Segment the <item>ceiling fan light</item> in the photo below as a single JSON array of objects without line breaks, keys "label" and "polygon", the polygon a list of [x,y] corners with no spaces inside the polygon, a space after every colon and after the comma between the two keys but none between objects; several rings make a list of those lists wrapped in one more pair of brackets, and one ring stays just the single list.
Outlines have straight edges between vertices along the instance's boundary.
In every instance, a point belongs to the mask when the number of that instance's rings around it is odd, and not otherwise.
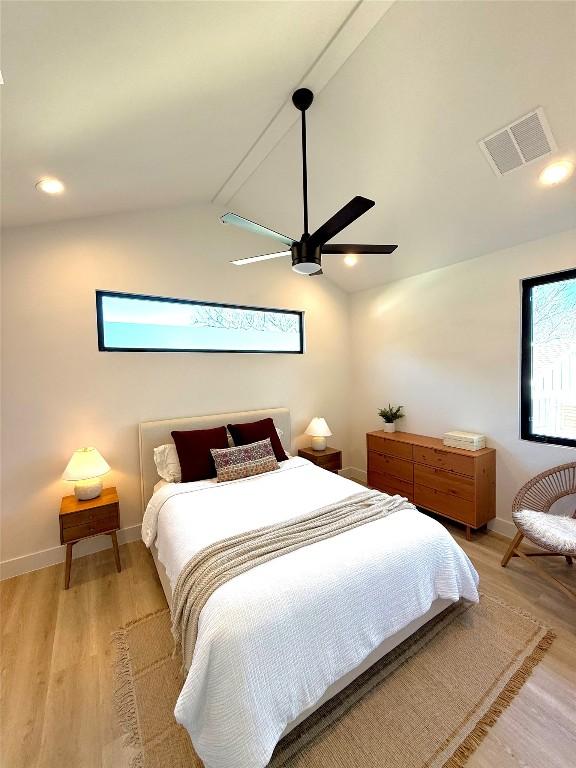
[{"label": "ceiling fan light", "polygon": [[293,264],[292,268],[296,273],[304,275],[310,275],[315,273],[321,270],[321,265],[315,262],[298,262]]},{"label": "ceiling fan light", "polygon": [[35,185],[36,190],[44,193],[50,195],[56,195],[61,194],[64,190],[64,185],[59,179],[46,177],[39,180]]}]

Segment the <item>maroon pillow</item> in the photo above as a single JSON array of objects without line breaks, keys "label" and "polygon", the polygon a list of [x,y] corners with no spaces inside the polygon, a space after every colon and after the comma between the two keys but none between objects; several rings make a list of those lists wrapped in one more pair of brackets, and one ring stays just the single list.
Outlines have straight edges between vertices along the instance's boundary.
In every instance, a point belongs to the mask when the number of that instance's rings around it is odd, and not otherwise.
[{"label": "maroon pillow", "polygon": [[187,431],[172,431],[171,434],[175,444],[181,468],[181,482],[191,482],[216,477],[216,467],[210,451],[213,448],[220,449],[228,447],[227,429],[223,426],[218,428]]},{"label": "maroon pillow", "polygon": [[261,420],[253,422],[241,424],[228,424],[228,429],[232,437],[235,446],[239,446],[261,441],[269,438],[277,461],[284,461],[288,459],[277,432],[272,418],[266,418]]}]

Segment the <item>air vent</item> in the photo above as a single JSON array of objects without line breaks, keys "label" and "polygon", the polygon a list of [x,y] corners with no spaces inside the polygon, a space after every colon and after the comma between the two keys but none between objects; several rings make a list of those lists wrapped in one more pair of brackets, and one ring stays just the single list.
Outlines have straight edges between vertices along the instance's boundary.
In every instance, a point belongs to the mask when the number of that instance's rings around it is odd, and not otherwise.
[{"label": "air vent", "polygon": [[479,145],[496,175],[501,176],[513,170],[552,153],[558,148],[553,137],[543,109],[539,107],[532,112],[520,118],[504,128],[481,140]]}]

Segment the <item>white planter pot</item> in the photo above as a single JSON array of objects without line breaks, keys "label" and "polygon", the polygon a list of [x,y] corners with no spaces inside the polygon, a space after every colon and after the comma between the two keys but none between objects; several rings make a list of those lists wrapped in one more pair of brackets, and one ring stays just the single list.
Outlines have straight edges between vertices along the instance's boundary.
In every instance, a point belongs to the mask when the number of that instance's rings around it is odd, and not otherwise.
[{"label": "white planter pot", "polygon": [[383,431],[386,432],[395,432],[395,423],[388,423],[384,422],[383,427]]}]

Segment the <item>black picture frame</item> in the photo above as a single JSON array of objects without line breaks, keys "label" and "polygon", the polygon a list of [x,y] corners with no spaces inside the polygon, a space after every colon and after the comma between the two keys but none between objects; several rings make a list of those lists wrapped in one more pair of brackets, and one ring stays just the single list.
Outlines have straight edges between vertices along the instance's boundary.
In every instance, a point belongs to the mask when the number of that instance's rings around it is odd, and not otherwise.
[{"label": "black picture frame", "polygon": [[[304,311],[233,304],[140,294],[103,290],[99,289],[95,291],[96,297],[97,336],[99,351],[112,352],[154,352],[183,353],[240,354],[304,354],[305,350],[304,335]],[[104,323],[102,301],[103,297],[110,297],[146,300],[194,306],[203,306],[294,315],[298,316],[299,350],[219,349],[132,347],[114,347],[106,345],[104,335]]]},{"label": "black picture frame", "polygon": [[532,291],[534,287],[556,282],[562,282],[567,280],[576,279],[576,269],[569,269],[557,272],[522,280],[521,285],[521,349],[520,394],[520,435],[521,439],[533,442],[571,447],[576,447],[576,439],[552,436],[533,433],[530,427],[532,419],[532,402],[531,389],[532,367]]}]

